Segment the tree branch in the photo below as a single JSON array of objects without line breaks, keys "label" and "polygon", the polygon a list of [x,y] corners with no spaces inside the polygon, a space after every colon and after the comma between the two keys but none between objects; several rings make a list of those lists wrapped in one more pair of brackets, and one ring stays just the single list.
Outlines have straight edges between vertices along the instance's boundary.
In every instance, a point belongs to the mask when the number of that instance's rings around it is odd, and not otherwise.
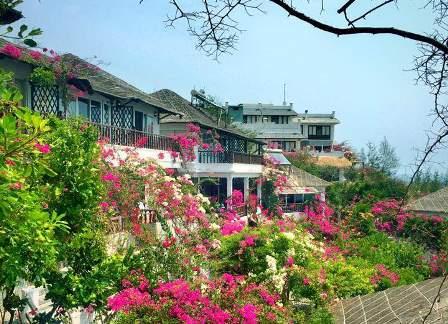
[{"label": "tree branch", "polygon": [[[399,36],[409,39],[428,44],[447,54],[448,54],[448,47],[445,45],[430,37],[423,35],[391,27],[361,27],[341,28],[326,24],[312,18],[297,10],[288,4],[281,0],[269,0],[284,9],[288,14],[297,18],[323,31],[334,34],[338,36],[361,34],[387,34]],[[354,2],[353,0],[350,4]]]}]

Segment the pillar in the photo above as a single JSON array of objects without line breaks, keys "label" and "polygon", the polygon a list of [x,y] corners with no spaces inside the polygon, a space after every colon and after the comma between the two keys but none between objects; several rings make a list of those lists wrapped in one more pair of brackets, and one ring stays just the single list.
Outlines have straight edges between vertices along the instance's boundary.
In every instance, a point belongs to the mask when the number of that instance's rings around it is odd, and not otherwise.
[{"label": "pillar", "polygon": [[[262,191],[262,186],[261,181],[258,181],[257,184],[257,197],[258,203],[260,203],[261,205]],[[261,180],[260,178],[259,180]]]},{"label": "pillar", "polygon": [[244,179],[244,201],[247,202],[248,202],[249,198],[249,179],[250,178],[246,177],[242,179]]},{"label": "pillar", "polygon": [[[226,194],[227,198],[231,197],[233,190],[233,177],[230,175],[226,177],[227,183],[227,189]],[[227,206],[228,208],[232,206]]]}]

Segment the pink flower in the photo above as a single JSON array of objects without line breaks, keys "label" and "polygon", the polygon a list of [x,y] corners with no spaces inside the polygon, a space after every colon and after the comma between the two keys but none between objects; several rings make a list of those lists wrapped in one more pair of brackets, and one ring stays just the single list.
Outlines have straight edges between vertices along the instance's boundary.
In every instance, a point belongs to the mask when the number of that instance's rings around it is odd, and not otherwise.
[{"label": "pink flower", "polygon": [[108,202],[101,202],[100,205],[101,209],[105,212],[109,209],[109,205]]},{"label": "pink flower", "polygon": [[44,144],[36,143],[35,146],[35,148],[39,150],[42,154],[46,154],[50,153],[51,149],[51,148],[48,144]]},{"label": "pink flower", "polygon": [[104,181],[111,182],[116,182],[120,180],[118,176],[114,175],[112,172],[108,172],[102,176],[102,180]]},{"label": "pink flower", "polygon": [[29,54],[32,59],[38,61],[42,58],[43,54],[40,52],[33,50],[31,50],[30,52],[29,50]]},{"label": "pink flower", "polygon": [[23,188],[23,184],[19,182],[15,182],[15,183],[10,184],[9,188],[12,190],[19,190]]},{"label": "pink flower", "polygon": [[303,284],[306,286],[310,285],[311,282],[309,278],[305,277],[303,279]]},{"label": "pink flower", "polygon": [[239,311],[240,315],[242,316],[244,320],[243,321],[244,324],[254,324],[258,323],[257,318],[257,311],[256,307],[252,304],[245,304]]},{"label": "pink flower", "polygon": [[202,149],[206,150],[211,146],[207,143],[204,143],[201,145]]},{"label": "pink flower", "polygon": [[158,159],[163,160],[165,157],[164,153],[162,152],[161,151],[158,155]]},{"label": "pink flower", "polygon": [[200,127],[192,123],[188,123],[186,126],[188,132],[195,133],[199,133],[200,131]]},{"label": "pink flower", "polygon": [[22,50],[14,45],[9,43],[7,43],[0,49],[0,53],[1,52],[15,59],[16,59],[20,58],[22,54]]},{"label": "pink flower", "polygon": [[294,258],[291,256],[289,256],[286,261],[286,266],[288,267],[292,267],[294,264]]},{"label": "pink flower", "polygon": [[236,222],[231,221],[227,221],[221,228],[221,234],[225,236],[231,235],[232,234],[241,232],[244,228],[244,222],[240,221],[234,221]]}]

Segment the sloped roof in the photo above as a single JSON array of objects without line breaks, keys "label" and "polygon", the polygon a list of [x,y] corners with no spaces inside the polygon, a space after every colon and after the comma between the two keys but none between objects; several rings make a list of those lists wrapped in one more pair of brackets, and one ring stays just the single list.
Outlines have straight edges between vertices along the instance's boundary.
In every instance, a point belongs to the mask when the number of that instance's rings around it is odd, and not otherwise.
[{"label": "sloped roof", "polygon": [[166,89],[162,89],[150,94],[170,107],[170,109],[177,111],[183,115],[181,116],[169,116],[160,121],[163,123],[197,123],[207,128],[215,129],[232,134],[257,142],[262,143],[250,137],[245,133],[233,127],[226,126],[221,123],[218,125],[217,121],[198,108],[192,106],[190,102],[172,90]]},{"label": "sloped roof", "polygon": [[95,69],[91,68],[91,64],[84,60],[70,53],[68,54],[62,55],[62,58],[78,66],[82,69],[82,73],[90,84],[93,90],[100,93],[123,99],[132,100],[132,99],[141,101],[145,103],[156,107],[171,113],[179,113],[178,111],[173,109],[158,99],[146,93],[132,85],[117,77],[101,69]]},{"label": "sloped roof", "polygon": [[[443,281],[443,277],[431,279],[415,284],[391,288],[384,291],[343,300],[332,306],[332,312],[335,318],[336,323],[354,324],[389,323],[393,324],[404,323],[408,324],[415,323],[422,323],[425,316],[429,313],[432,303],[437,295],[438,290]],[[424,323],[445,324],[448,320],[448,280],[445,280],[440,292],[440,301],[435,303],[433,310]]]},{"label": "sloped roof", "polygon": [[326,166],[333,166],[339,168],[347,168],[352,166],[352,164],[349,160],[344,157],[328,156],[317,156],[316,161],[312,161],[317,165]]},{"label": "sloped roof", "polygon": [[414,201],[408,204],[407,208],[413,211],[428,212],[441,213],[448,214],[448,186],[433,193],[429,194]]},{"label": "sloped roof", "polygon": [[[330,183],[305,171],[294,166],[290,166],[290,172],[287,176],[287,181],[281,193],[283,194],[306,193],[303,188],[319,188],[326,187],[330,185]],[[309,193],[318,192],[315,190],[310,190]]]},{"label": "sloped roof", "polygon": [[[83,75],[83,79],[87,81],[92,90],[107,95],[126,100],[137,100],[156,107],[166,112],[175,113],[179,113],[171,109],[162,102],[119,78],[105,71],[98,67],[94,67],[93,65],[71,53],[61,55],[61,59],[68,63],[76,64],[76,69]],[[3,46],[8,43],[20,48],[23,53],[29,53],[30,49],[7,41],[7,40],[0,38],[0,46]],[[21,58],[15,59],[17,60],[32,65],[31,63]],[[8,56],[0,52],[0,54],[14,60],[14,58]],[[49,58],[45,53],[42,54],[46,57]]]}]

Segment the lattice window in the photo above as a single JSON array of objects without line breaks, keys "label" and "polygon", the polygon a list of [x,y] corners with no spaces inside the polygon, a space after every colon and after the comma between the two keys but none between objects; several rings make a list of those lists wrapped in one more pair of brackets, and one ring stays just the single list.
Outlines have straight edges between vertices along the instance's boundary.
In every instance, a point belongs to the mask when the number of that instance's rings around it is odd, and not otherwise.
[{"label": "lattice window", "polygon": [[114,106],[112,112],[112,125],[115,126],[119,127],[132,129],[133,127],[133,107],[131,106]]},{"label": "lattice window", "polygon": [[48,87],[44,87],[31,84],[31,106],[32,110],[37,111],[44,115],[54,114],[58,114],[60,112],[59,105],[59,90],[57,86]]},{"label": "lattice window", "polygon": [[101,123],[101,112],[102,114],[101,107],[101,103],[96,101],[91,100],[91,121],[95,123]]}]

